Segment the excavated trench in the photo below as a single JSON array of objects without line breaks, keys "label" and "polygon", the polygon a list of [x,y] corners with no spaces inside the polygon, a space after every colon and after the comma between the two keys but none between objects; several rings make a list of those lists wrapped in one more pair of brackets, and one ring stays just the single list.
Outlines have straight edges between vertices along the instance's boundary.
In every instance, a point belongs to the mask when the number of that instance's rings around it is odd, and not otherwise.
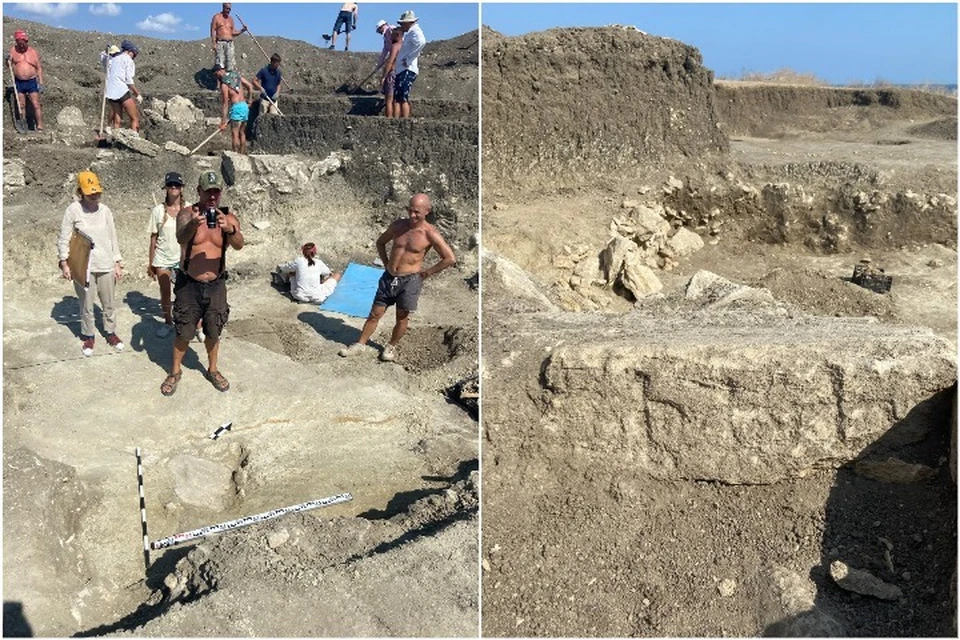
[{"label": "excavated trench", "polygon": [[[695,48],[614,26],[598,29],[564,29],[507,39],[494,33],[484,51],[484,246],[484,311],[484,633],[488,635],[588,636],[902,636],[955,634],[955,393],[956,146],[949,135],[931,138],[956,116],[956,99],[897,91],[857,91],[716,85]],[[849,282],[854,264],[867,257],[894,275],[892,293],[879,295]],[[557,147],[505,112],[542,106]]]},{"label": "excavated trench", "polygon": [[[420,102],[422,120],[404,123],[373,116],[377,100],[361,96],[318,98],[299,96],[284,103],[286,116],[261,118],[245,158],[229,152],[229,138],[215,140],[190,159],[161,148],[153,158],[61,127],[49,140],[9,147],[5,158],[22,166],[25,185],[5,188],[5,495],[5,632],[55,635],[127,632],[166,635],[218,634],[287,635],[470,635],[476,625],[477,407],[477,132],[475,106],[440,99]],[[157,289],[141,270],[146,259],[145,214],[162,192],[154,186],[171,167],[183,173],[189,186],[206,167],[221,170],[230,187],[224,197],[243,223],[248,246],[229,255],[231,316],[220,357],[233,385],[228,395],[213,397],[202,375],[207,358],[196,344],[185,360],[184,388],[166,404],[156,390],[170,361],[169,344],[154,335],[160,313]],[[418,190],[432,195],[433,220],[458,255],[458,266],[430,282],[395,365],[337,358],[337,349],[356,340],[362,321],[297,304],[269,284],[274,266],[295,258],[302,243],[315,240],[325,263],[341,272],[350,261],[371,264],[376,257],[375,240]],[[73,292],[43,268],[76,172],[88,166],[98,172],[106,188],[129,273],[118,289],[120,334],[128,350],[82,360],[73,352],[78,323]],[[135,446],[142,446],[150,539],[349,491],[354,501],[308,514],[298,514],[153,553],[145,575],[137,525]],[[141,137],[162,146],[167,140],[194,146],[209,134],[201,119],[182,129],[163,118],[145,118]],[[242,601],[252,594],[271,611],[312,610],[316,615],[306,620],[275,619],[272,613],[241,615],[219,609],[221,600]],[[91,402],[88,385],[124,379],[109,404]],[[359,598],[370,614],[343,619],[336,610]],[[208,119],[218,110],[215,95],[197,94],[196,104]],[[415,608],[421,595],[434,603],[418,616],[393,616],[388,611]],[[69,413],[68,428],[53,443],[45,434]],[[80,369],[85,381],[50,396]],[[392,325],[392,313],[373,340],[383,345]],[[440,579],[422,572],[423,559],[443,570]],[[208,435],[226,421],[234,425],[216,441]],[[10,280],[13,273],[36,273],[34,281]],[[55,320],[37,333],[36,317]],[[152,100],[167,102],[173,97],[154,93]],[[57,114],[55,96],[47,113]]]}]

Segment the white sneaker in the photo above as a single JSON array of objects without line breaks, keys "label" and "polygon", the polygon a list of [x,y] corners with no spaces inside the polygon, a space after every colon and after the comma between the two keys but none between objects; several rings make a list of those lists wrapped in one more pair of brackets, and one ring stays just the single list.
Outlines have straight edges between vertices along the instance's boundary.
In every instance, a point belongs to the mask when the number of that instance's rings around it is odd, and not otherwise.
[{"label": "white sneaker", "polygon": [[163,324],[158,327],[156,331],[156,336],[160,338],[165,338],[170,335],[173,329],[173,325]]},{"label": "white sneaker", "polygon": [[124,350],[124,345],[122,341],[114,334],[109,334],[106,338],[107,343],[117,351],[119,352]]},{"label": "white sneaker", "polygon": [[88,338],[83,341],[81,345],[83,357],[89,357],[93,355],[94,343],[94,338]]},{"label": "white sneaker", "polygon": [[358,342],[351,345],[343,348],[339,350],[338,354],[342,357],[351,357],[362,354],[367,350],[367,346]]},{"label": "white sneaker", "polygon": [[380,360],[388,362],[393,362],[396,358],[396,346],[388,343],[383,349],[380,355]]}]

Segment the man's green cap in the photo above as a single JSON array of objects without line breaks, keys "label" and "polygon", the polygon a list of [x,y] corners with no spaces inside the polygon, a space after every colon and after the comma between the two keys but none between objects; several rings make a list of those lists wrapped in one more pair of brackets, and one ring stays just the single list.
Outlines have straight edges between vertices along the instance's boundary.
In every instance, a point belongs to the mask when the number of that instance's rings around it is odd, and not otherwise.
[{"label": "man's green cap", "polygon": [[199,188],[204,191],[212,189],[216,189],[223,190],[223,184],[222,179],[218,172],[210,170],[202,172],[199,179]]}]

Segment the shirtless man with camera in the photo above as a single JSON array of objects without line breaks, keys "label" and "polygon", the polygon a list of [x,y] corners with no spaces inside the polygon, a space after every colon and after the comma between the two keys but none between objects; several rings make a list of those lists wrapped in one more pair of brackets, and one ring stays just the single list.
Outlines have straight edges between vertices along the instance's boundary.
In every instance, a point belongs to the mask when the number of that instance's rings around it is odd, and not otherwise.
[{"label": "shirtless man with camera", "polygon": [[[396,346],[407,330],[410,313],[416,310],[423,280],[456,263],[454,254],[437,229],[425,220],[431,209],[431,201],[427,195],[420,193],[412,197],[407,208],[408,217],[394,221],[378,239],[376,243],[379,256],[385,267],[385,271],[379,282],[378,287],[370,313],[364,325],[358,342],[339,351],[339,356],[348,357],[362,353],[367,349],[366,344],[389,306],[396,304],[396,322],[389,342],[380,354],[380,360],[391,361],[396,360]],[[423,268],[424,257],[432,247],[441,259],[429,268]],[[385,246],[392,241],[389,258]]]},{"label": "shirtless man with camera", "polygon": [[239,251],[245,244],[237,217],[226,207],[219,207],[223,186],[223,180],[216,171],[208,170],[201,174],[198,187],[199,202],[180,211],[177,218],[177,239],[181,247],[181,265],[174,288],[175,298],[173,315],[176,333],[171,371],[161,386],[161,393],[166,396],[173,395],[182,375],[181,365],[191,339],[196,335],[198,322],[202,322],[208,361],[207,377],[217,390],[224,392],[229,389],[229,383],[218,369],[218,355],[220,335],[228,319],[230,309],[227,302],[225,257],[227,246]]}]

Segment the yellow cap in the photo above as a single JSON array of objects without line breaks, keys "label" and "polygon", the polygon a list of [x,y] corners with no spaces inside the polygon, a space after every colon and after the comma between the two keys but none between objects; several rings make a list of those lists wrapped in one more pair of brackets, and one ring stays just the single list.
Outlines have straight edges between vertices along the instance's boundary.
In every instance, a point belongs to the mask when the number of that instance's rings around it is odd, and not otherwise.
[{"label": "yellow cap", "polygon": [[91,195],[97,193],[102,193],[103,191],[98,178],[94,172],[90,171],[83,171],[78,176],[78,185],[83,195]]}]

